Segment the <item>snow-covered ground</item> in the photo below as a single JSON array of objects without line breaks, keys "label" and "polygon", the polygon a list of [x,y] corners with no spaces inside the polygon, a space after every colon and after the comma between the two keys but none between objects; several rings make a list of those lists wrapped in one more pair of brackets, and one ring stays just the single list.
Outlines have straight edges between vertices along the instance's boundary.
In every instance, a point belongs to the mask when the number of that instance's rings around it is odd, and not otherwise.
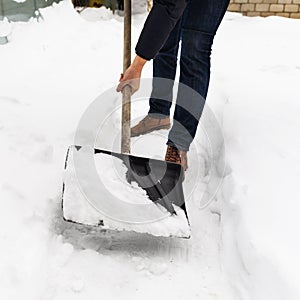
[{"label": "snow-covered ground", "polygon": [[[1,201],[0,220],[0,295],[1,299],[134,299],[264,299],[299,299],[298,273],[300,263],[298,179],[300,175],[299,140],[300,118],[299,88],[300,72],[300,21],[275,17],[265,18],[249,18],[228,12],[216,37],[212,57],[212,76],[208,104],[218,119],[224,136],[225,147],[213,123],[209,142],[200,129],[190,154],[190,168],[186,175],[185,188],[192,233],[190,241],[155,237],[133,233],[103,233],[96,229],[63,222],[60,207],[63,167],[67,147],[72,143],[78,122],[87,107],[103,92],[117,84],[122,64],[122,18],[101,9],[102,20],[94,22],[84,19],[76,12],[69,1],[41,10],[45,21],[13,24],[8,44],[0,46],[0,135],[1,139],[0,196]],[[165,131],[147,137],[133,140],[133,151],[140,155],[163,158]],[[216,191],[207,189],[208,181],[220,181],[224,182],[210,205],[202,209],[205,194],[208,198]],[[134,15],[133,26],[133,44],[137,39],[146,14]],[[147,104],[142,102],[132,106],[134,119],[140,118],[147,110]],[[147,64],[143,77],[151,77],[151,64]],[[149,147],[154,140],[158,141],[154,148]],[[220,151],[211,153],[211,147]],[[226,168],[222,171],[225,160]]]}]

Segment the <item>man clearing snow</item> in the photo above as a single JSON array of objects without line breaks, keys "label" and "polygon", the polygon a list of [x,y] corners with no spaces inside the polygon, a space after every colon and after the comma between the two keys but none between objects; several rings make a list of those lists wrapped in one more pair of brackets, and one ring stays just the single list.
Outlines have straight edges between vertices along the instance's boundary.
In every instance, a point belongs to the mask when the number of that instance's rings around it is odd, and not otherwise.
[{"label": "man clearing snow", "polygon": [[[229,4],[229,0],[156,0],[152,9],[145,23],[136,47],[136,56],[132,64],[121,78],[117,91],[121,91],[126,84],[131,85],[133,93],[138,90],[142,70],[146,62],[153,59],[153,88],[151,97],[149,102],[150,108],[147,116],[131,129],[131,136],[137,136],[157,130],[170,128],[170,109],[172,102],[172,94],[173,84],[162,86],[156,78],[167,78],[174,82],[176,73],[178,49],[180,40],[182,41],[180,63],[180,83],[178,91],[174,116],[174,122],[168,138],[165,160],[181,164],[185,171],[187,167],[187,152],[195,136],[199,120],[203,110],[208,89],[210,76],[210,56],[214,37]],[[187,93],[183,86],[189,86],[195,93]],[[153,95],[164,94],[164,100],[156,98]]]}]

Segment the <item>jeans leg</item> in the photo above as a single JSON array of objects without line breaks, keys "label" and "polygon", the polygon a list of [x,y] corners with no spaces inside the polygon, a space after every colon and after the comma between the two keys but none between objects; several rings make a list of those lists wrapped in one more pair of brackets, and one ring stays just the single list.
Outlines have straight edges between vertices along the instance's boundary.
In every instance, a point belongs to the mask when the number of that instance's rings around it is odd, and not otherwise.
[{"label": "jeans leg", "polygon": [[174,123],[169,135],[168,145],[172,145],[182,150],[188,151],[191,144],[195,136],[198,124],[200,118],[205,104],[205,100],[207,95],[210,77],[210,59],[212,46],[214,37],[229,4],[229,0],[190,0],[186,9],[186,17],[182,25],[182,44],[180,62],[180,83],[184,85],[179,86],[174,117]]},{"label": "jeans leg", "polygon": [[[152,91],[151,96],[149,101],[150,107],[149,113],[155,117],[162,118],[170,115],[170,108],[172,104],[173,94],[173,85],[176,75],[177,59],[179,44],[181,33],[181,28],[182,20],[180,19],[174,28],[165,44],[153,61],[153,74]],[[161,82],[160,78],[171,79],[166,81]]]}]

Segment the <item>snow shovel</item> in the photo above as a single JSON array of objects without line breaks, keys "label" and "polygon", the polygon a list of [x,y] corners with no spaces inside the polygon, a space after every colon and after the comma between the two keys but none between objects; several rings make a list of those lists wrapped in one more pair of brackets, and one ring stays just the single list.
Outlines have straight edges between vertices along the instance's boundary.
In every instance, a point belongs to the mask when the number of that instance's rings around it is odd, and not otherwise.
[{"label": "snow shovel", "polygon": [[[86,225],[100,226],[104,229],[122,231],[133,231],[141,233],[146,233],[157,236],[190,238],[190,228],[185,203],[182,184],[183,180],[183,170],[181,165],[160,160],[130,155],[131,117],[131,88],[128,84],[122,91],[122,117],[121,140],[121,153],[112,152],[98,149],[87,149],[83,146],[71,146],[68,151],[65,166],[65,176],[63,186],[63,194],[62,198],[63,216],[65,220]],[[131,0],[124,0],[124,49],[123,72],[129,67],[131,62]],[[142,199],[140,203],[130,203],[126,201],[119,201],[114,193],[120,189],[121,184],[124,189],[122,193],[124,197]],[[114,182],[117,186],[112,186],[113,176],[112,170],[116,165],[124,176],[126,183],[121,182],[117,177]],[[90,170],[94,170],[96,161],[100,161],[99,165],[102,170],[102,182],[97,181]],[[78,162],[83,161],[84,157],[92,152],[94,161],[82,163],[83,168],[74,169],[74,161]],[[78,178],[83,178],[79,187]]]}]

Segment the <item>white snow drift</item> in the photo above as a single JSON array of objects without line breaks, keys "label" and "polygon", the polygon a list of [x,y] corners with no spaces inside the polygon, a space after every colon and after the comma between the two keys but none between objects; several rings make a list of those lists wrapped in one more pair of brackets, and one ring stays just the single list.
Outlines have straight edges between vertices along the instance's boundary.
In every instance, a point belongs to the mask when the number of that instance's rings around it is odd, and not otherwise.
[{"label": "white snow drift", "polygon": [[[105,18],[96,22],[87,21],[74,11],[70,1],[64,1],[42,11],[44,22],[14,23],[9,43],[0,47],[0,135],[1,139],[0,196],[1,201],[0,220],[0,299],[120,299],[251,299],[299,299],[298,273],[300,266],[298,181],[300,170],[299,149],[300,107],[298,86],[300,78],[300,21],[275,17],[265,18],[249,18],[228,12],[215,39],[212,57],[212,78],[207,102],[218,118],[223,130],[227,153],[221,152],[222,144],[212,135],[209,142],[200,129],[189,155],[190,167],[185,179],[185,191],[192,232],[191,240],[185,241],[134,234],[118,234],[110,236],[91,227],[84,228],[63,222],[60,208],[63,166],[67,147],[72,143],[77,124],[86,107],[102,92],[116,85],[121,72],[122,60],[122,17],[104,13]],[[164,159],[166,131],[132,140],[134,154]],[[213,199],[213,203],[204,209],[199,209],[203,197],[213,196],[215,192],[206,188],[209,180],[219,180],[221,175],[224,184]],[[133,16],[133,44],[137,39],[146,14]],[[147,100],[133,107],[133,118],[137,120],[147,112]],[[151,64],[147,64],[143,77],[151,77]],[[221,150],[211,155],[210,144]],[[226,159],[225,175],[219,170]],[[189,184],[197,177],[197,184]]]}]

